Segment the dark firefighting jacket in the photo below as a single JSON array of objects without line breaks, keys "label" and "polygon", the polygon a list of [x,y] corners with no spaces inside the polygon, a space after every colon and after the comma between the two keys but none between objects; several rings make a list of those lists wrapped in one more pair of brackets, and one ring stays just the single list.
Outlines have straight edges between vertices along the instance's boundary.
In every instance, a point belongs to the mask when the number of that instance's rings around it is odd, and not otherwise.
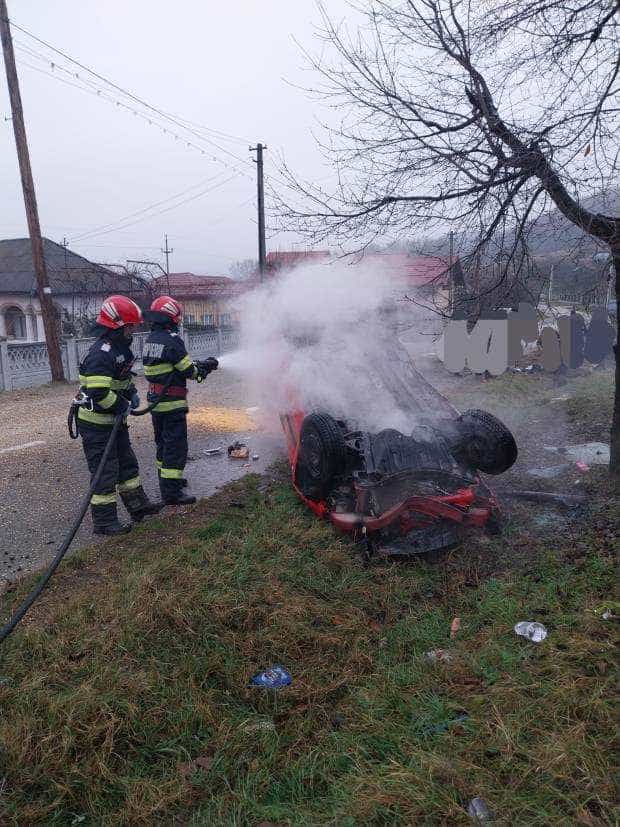
[{"label": "dark firefighting jacket", "polygon": [[195,379],[199,373],[188,354],[183,339],[179,336],[176,326],[155,323],[144,345],[143,360],[145,376],[149,382],[149,403],[161,395],[161,400],[152,411],[157,414],[188,409],[187,396],[187,379]]},{"label": "dark firefighting jacket", "polygon": [[88,404],[80,406],[78,413],[78,422],[87,427],[112,428],[116,414],[127,408],[126,400],[130,399],[136,389],[132,381],[134,357],[128,340],[118,331],[113,332],[105,331],[94,343],[81,363],[79,369],[80,389],[88,398]]}]

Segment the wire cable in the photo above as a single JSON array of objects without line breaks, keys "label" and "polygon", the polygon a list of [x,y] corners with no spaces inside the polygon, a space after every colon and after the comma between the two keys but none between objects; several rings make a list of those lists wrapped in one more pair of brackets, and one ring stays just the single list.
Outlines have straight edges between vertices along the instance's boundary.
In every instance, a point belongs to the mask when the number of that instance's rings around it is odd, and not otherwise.
[{"label": "wire cable", "polygon": [[176,194],[169,197],[153,203],[120,218],[115,221],[96,227],[78,234],[70,240],[73,242],[79,241],[82,236],[87,236],[98,231],[107,229],[151,210],[178,199],[196,189],[211,183],[225,174],[223,171],[187,188]]},{"label": "wire cable", "polygon": [[128,223],[109,229],[89,234],[84,234],[73,240],[77,241],[83,241],[121,230],[159,215],[161,215],[200,198],[210,193],[229,182],[238,177],[238,172],[223,181],[178,203],[161,210],[148,214]]},{"label": "wire cable", "polygon": [[[50,72],[29,63],[20,57],[17,64],[24,66],[72,87],[102,99],[139,117],[150,125],[154,126],[175,139],[183,141],[187,147],[193,148],[213,161],[222,165],[228,169],[233,169],[248,178],[253,178],[248,172],[214,155],[210,154],[212,150],[206,149],[174,131],[170,127],[169,123],[165,122],[165,126],[152,115],[147,115],[116,99],[100,88],[76,74],[57,64],[49,63],[53,70],[58,69],[67,73],[73,80],[68,80],[59,76],[54,70]],[[215,144],[192,130],[187,130],[192,134],[197,136],[199,140],[204,140],[208,144],[224,151],[238,161],[249,163]],[[73,82],[74,77],[82,83],[87,83],[89,87]],[[183,129],[188,129],[182,124],[174,122]],[[48,58],[41,58],[48,64]]]},{"label": "wire cable", "polygon": [[[10,25],[34,40],[87,72],[129,98],[164,117],[174,121],[177,117],[152,105],[85,65],[73,58],[69,55],[56,47],[35,35],[23,27],[16,23],[11,18]],[[250,143],[239,136],[232,136],[228,135],[241,143]],[[219,130],[213,130],[209,127],[201,126],[201,129],[220,132],[223,136],[227,134]]]}]

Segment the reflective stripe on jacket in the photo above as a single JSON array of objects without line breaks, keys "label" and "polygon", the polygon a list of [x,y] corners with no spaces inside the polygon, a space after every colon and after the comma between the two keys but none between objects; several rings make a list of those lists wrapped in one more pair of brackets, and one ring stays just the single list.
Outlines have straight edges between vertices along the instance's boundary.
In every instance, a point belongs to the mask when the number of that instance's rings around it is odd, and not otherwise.
[{"label": "reflective stripe on jacket", "polygon": [[143,360],[145,376],[152,385],[161,385],[169,383],[170,393],[165,392],[161,402],[155,406],[152,413],[163,413],[188,409],[188,404],[186,398],[179,398],[179,389],[186,389],[187,379],[197,378],[197,371],[193,362],[187,352],[184,342],[174,327],[155,323],[144,345],[143,352]]},{"label": "reflective stripe on jacket", "polygon": [[92,403],[92,410],[87,406],[80,406],[77,420],[90,426],[101,427],[111,427],[117,413],[126,407],[124,399],[129,399],[135,390],[132,380],[131,368],[134,362],[134,357],[128,342],[118,334],[111,336],[105,332],[93,344],[80,365],[79,376],[82,391]]}]

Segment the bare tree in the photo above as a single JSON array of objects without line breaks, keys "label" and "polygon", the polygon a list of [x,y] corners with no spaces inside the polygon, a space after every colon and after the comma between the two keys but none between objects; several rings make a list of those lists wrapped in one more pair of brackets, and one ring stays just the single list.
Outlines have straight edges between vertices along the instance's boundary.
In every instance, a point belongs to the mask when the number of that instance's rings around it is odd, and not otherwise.
[{"label": "bare tree", "polygon": [[232,262],[229,268],[229,272],[232,277],[236,279],[243,280],[249,278],[257,273],[258,269],[258,262],[256,259],[249,258]]},{"label": "bare tree", "polygon": [[[285,164],[282,170],[288,186],[279,208],[285,227],[310,235],[314,240],[357,241],[362,246],[386,234],[437,233],[452,225],[459,234],[477,239],[472,252],[504,263],[499,277],[517,276],[528,234],[551,205],[609,252],[616,269],[616,297],[620,297],[620,217],[605,212],[604,196],[618,170],[620,104],[617,97],[620,56],[617,16],[620,0],[361,0],[351,8],[360,21],[353,31],[332,21],[319,0],[322,18],[320,58],[306,54],[322,79],[315,90],[343,114],[338,127],[328,127],[328,140],[320,144],[338,172],[338,185],[329,191],[299,179]],[[616,398],[612,428],[611,469],[620,474],[620,347],[616,344]]]}]

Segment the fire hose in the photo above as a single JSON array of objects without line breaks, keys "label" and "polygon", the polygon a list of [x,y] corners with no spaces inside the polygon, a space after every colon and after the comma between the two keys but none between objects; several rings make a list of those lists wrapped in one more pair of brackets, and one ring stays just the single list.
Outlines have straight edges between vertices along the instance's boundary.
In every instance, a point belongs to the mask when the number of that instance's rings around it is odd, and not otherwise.
[{"label": "fire hose", "polygon": [[[91,497],[100,480],[102,473],[115,441],[122,422],[126,415],[124,411],[115,416],[114,423],[100,461],[89,488],[83,499],[78,512],[53,560],[35,587],[24,600],[8,622],[0,630],[0,644],[4,641],[14,630],[41,594],[68,550],[82,522],[90,503]],[[160,402],[172,380],[172,373],[155,399],[145,409],[129,411],[132,416],[142,416],[152,411],[156,405]],[[68,422],[69,435],[73,440],[78,437],[77,430],[74,431],[79,404],[74,400],[69,413]]]}]

